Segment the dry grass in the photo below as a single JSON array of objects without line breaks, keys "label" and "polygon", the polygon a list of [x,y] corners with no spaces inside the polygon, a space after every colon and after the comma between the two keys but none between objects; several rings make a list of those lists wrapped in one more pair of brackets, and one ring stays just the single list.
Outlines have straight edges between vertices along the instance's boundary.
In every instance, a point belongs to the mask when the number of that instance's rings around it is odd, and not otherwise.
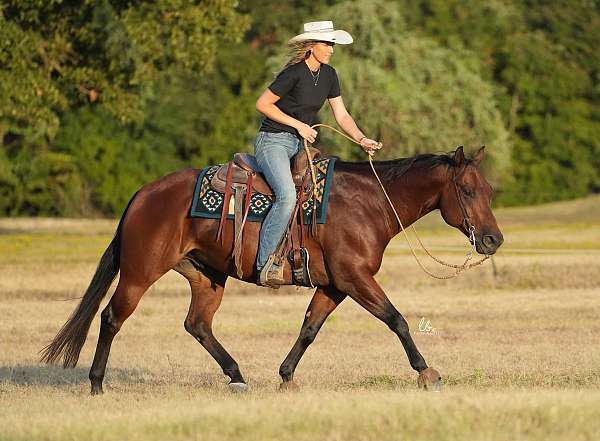
[{"label": "dry grass", "polygon": [[[2,220],[0,231],[0,439],[164,440],[293,439],[369,440],[374,439],[499,440],[596,440],[600,431],[600,272],[598,260],[600,216],[586,218],[584,222],[550,221],[526,228],[527,209],[499,211],[499,218],[507,239],[506,248],[495,257],[496,276],[490,263],[453,281],[434,281],[421,274],[400,237],[391,244],[378,279],[408,321],[417,344],[429,364],[440,370],[447,386],[442,394],[418,393],[415,376],[395,335],[351,301],[346,301],[334,313],[300,363],[296,376],[302,390],[287,395],[277,392],[279,366],[296,337],[311,291],[291,288],[280,294],[230,280],[222,307],[215,318],[215,334],[237,360],[252,389],[244,396],[228,394],[225,377],[207,352],[182,329],[189,300],[187,283],[177,274],[169,274],[152,287],[113,344],[103,397],[90,398],[87,376],[100,326],[96,318],[76,370],[39,365],[37,352],[55,333],[77,303],[58,299],[79,296],[85,288],[104,247],[109,242],[116,224],[112,221]],[[464,246],[464,239],[452,231],[439,228],[426,221],[419,231],[429,246]],[[420,333],[417,327],[422,316],[436,328],[434,333]],[[459,262],[462,254],[446,249],[441,256]],[[576,203],[578,213],[596,213],[588,204]],[[548,219],[559,219],[558,207],[545,210]],[[515,237],[529,251],[516,253]]]}]

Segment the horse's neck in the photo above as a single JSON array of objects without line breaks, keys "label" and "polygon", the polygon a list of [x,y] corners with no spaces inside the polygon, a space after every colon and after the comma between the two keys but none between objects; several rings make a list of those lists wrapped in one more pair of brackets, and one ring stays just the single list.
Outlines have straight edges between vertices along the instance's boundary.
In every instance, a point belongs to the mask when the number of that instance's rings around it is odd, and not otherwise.
[{"label": "horse's neck", "polygon": [[[399,216],[403,226],[407,227],[428,213],[438,208],[440,198],[445,182],[446,173],[443,166],[439,166],[434,168],[429,168],[417,167],[408,169],[405,174],[391,182],[384,183],[389,196]],[[397,229],[396,233],[401,230],[395,215],[392,215],[392,225],[396,225]]]}]

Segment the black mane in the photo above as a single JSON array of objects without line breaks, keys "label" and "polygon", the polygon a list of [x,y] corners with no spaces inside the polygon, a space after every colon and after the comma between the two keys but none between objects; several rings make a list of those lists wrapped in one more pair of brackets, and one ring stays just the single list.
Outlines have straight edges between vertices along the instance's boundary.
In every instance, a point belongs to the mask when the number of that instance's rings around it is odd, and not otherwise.
[{"label": "black mane", "polygon": [[[388,182],[392,182],[398,179],[402,176],[412,167],[418,167],[431,169],[441,165],[445,165],[453,168],[456,164],[454,160],[454,151],[446,153],[438,154],[427,153],[415,155],[411,157],[380,161],[373,161],[374,166],[383,181]],[[346,164],[354,164],[368,167],[368,161],[353,162],[337,161]]]}]

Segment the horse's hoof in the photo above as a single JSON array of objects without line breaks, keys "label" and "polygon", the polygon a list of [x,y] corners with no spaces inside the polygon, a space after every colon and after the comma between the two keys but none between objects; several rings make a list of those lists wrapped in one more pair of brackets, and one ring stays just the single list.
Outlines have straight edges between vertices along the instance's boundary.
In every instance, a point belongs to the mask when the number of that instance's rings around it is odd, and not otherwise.
[{"label": "horse's hoof", "polygon": [[443,388],[440,374],[433,368],[429,367],[422,371],[420,373],[417,381],[418,387],[426,391],[441,392]]},{"label": "horse's hoof", "polygon": [[233,382],[228,384],[228,386],[231,392],[236,393],[244,393],[248,391],[248,385],[245,383],[233,383]]},{"label": "horse's hoof", "polygon": [[299,390],[299,386],[293,381],[285,381],[287,382],[282,382],[280,385],[279,390],[283,392],[297,391]]}]

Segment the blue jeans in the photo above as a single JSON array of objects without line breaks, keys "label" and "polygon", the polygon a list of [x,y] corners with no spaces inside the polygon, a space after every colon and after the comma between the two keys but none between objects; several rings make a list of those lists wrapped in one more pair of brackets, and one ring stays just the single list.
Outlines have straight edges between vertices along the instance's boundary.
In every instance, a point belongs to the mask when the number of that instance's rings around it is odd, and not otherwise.
[{"label": "blue jeans", "polygon": [[262,224],[260,232],[260,240],[256,266],[259,271],[264,267],[270,255],[274,253],[285,232],[288,223],[295,207],[296,199],[296,193],[290,168],[290,159],[299,151],[301,143],[298,137],[291,133],[285,132],[279,132],[275,133],[260,131],[255,139],[255,156],[260,167],[275,196],[275,200],[268,214]]}]

